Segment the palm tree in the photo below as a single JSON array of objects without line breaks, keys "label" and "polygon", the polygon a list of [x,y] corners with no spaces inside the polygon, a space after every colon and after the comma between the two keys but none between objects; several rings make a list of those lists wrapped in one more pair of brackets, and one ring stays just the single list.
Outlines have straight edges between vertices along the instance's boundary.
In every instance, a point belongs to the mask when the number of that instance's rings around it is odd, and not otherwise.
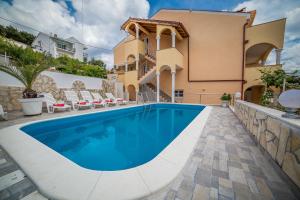
[{"label": "palm tree", "polygon": [[11,59],[10,63],[0,63],[0,70],[14,77],[20,81],[25,86],[25,90],[23,92],[23,98],[37,98],[37,92],[32,89],[32,85],[40,73],[49,68],[53,60],[47,55],[33,51],[31,48],[24,48],[18,47],[8,42],[1,38],[0,39],[0,47],[1,51],[5,51]]}]

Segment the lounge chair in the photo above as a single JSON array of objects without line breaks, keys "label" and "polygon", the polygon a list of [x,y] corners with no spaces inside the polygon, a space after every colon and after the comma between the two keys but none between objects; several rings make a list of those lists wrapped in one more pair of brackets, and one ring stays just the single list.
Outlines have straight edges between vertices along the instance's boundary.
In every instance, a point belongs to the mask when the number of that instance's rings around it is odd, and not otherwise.
[{"label": "lounge chair", "polygon": [[8,118],[7,112],[4,112],[2,105],[0,105],[0,118],[4,120],[7,120]]},{"label": "lounge chair", "polygon": [[92,106],[93,105],[88,102],[79,100],[78,96],[75,92],[75,91],[70,90],[66,90],[64,91],[67,101],[67,103],[71,104],[72,109],[76,109],[77,111],[77,109],[86,108],[91,108]]},{"label": "lounge chair", "polygon": [[42,93],[39,95],[43,96],[43,101],[46,105],[47,111],[49,113],[54,113],[56,109],[57,110],[62,111],[68,110],[69,111],[71,110],[71,106],[64,103],[58,103],[55,99],[51,93]]},{"label": "lounge chair", "polygon": [[118,98],[114,97],[112,93],[105,93],[105,94],[108,98],[113,100],[115,102],[120,105],[125,105],[129,102],[127,101],[122,98]]},{"label": "lounge chair", "polygon": [[113,100],[106,98],[108,99],[104,99],[99,93],[94,92],[90,93],[93,95],[94,99],[98,100],[99,101],[103,101],[110,106],[115,106],[116,104],[116,102],[113,102]]},{"label": "lounge chair", "polygon": [[106,106],[106,102],[102,100],[96,99],[94,99],[89,91],[80,91],[80,93],[84,101],[86,101],[92,104],[94,108],[100,107],[104,107]]}]

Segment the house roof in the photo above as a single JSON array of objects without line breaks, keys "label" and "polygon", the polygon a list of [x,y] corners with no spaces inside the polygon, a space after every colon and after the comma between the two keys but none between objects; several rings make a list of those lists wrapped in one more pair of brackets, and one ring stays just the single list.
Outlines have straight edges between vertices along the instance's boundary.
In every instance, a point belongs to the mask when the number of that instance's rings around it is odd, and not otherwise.
[{"label": "house roof", "polygon": [[136,18],[132,18],[130,17],[126,22],[125,21],[121,27],[122,30],[125,30],[126,27],[129,23],[134,22],[139,24],[149,32],[151,33],[155,33],[156,31],[156,25],[162,25],[173,26],[179,33],[183,38],[188,37],[189,35],[187,31],[181,22],[174,21],[160,20],[148,19]]}]

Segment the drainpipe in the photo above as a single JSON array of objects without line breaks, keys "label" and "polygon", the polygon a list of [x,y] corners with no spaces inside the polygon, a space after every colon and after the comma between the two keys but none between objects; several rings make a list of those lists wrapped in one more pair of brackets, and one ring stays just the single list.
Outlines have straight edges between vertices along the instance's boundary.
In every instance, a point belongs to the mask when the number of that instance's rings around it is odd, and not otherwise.
[{"label": "drainpipe", "polygon": [[241,89],[241,100],[243,100],[244,96],[243,90],[244,88],[243,83],[244,85],[244,76],[245,60],[245,37],[246,27],[248,23],[248,19],[247,21],[243,26],[243,41],[242,39],[243,45],[242,44],[243,48],[242,64],[242,74]]}]

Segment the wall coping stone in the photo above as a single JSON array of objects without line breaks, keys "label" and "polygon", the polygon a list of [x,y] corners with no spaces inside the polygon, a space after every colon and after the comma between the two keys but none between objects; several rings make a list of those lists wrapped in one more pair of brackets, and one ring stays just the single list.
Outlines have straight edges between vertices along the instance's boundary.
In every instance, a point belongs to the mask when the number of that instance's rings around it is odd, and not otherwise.
[{"label": "wall coping stone", "polygon": [[[286,113],[275,109],[274,109],[266,107],[256,104],[248,102],[247,102],[240,100],[236,100],[236,103],[242,104],[248,106],[248,107],[256,109],[256,110],[261,112],[267,114],[267,115],[279,120],[288,124],[298,129],[300,129],[300,119],[291,119],[282,117],[282,114]],[[296,133],[299,135],[300,135],[300,133]]]}]

